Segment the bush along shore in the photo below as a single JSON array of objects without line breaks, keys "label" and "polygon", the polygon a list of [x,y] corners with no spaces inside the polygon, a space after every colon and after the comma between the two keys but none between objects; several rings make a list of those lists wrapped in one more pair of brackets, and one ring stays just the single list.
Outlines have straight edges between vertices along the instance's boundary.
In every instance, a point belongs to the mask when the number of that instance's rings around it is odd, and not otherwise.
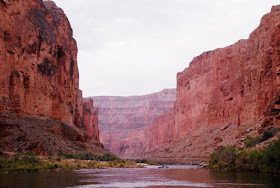
[{"label": "bush along shore", "polygon": [[259,136],[257,137],[249,137],[244,143],[246,147],[237,149],[232,146],[222,147],[216,151],[212,153],[210,158],[209,165],[209,169],[224,170],[241,170],[263,172],[280,173],[280,138],[277,139],[268,144],[268,145],[261,148],[252,148],[262,140],[263,136]]},{"label": "bush along shore", "polygon": [[149,165],[161,165],[158,163],[153,161],[149,161],[145,159],[138,159],[134,160],[137,164],[138,163]]},{"label": "bush along shore", "polygon": [[5,156],[0,158],[0,172],[24,171],[25,172],[35,171],[56,170],[71,170],[87,168],[87,169],[94,168],[141,168],[142,166],[135,163],[134,161],[124,160],[112,154],[96,155],[88,153],[82,154],[61,154],[57,156],[38,156],[32,153],[18,153],[11,156]]}]

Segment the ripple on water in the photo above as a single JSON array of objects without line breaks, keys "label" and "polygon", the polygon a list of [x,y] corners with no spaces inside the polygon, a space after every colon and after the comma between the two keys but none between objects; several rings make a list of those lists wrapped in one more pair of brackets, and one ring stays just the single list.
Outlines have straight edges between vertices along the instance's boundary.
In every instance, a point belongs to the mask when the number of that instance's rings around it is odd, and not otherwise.
[{"label": "ripple on water", "polygon": [[131,188],[135,187],[136,188],[155,186],[167,186],[186,187],[213,187],[212,185],[204,183],[196,183],[192,182],[178,181],[173,180],[164,182],[160,181],[153,181],[155,182],[147,181],[128,182],[113,182],[105,184],[100,184],[92,185],[94,184],[89,185],[73,186],[76,188],[92,188],[96,187],[103,188]]},{"label": "ripple on water", "polygon": [[[158,187],[219,187],[224,188],[247,187],[262,187],[266,185],[260,184],[255,184],[239,182],[225,182],[225,179],[218,180],[212,179],[209,175],[209,171],[204,171],[198,170],[193,166],[170,166],[170,169],[159,169],[156,167],[137,169],[91,169],[79,170],[75,171],[80,178],[81,176],[80,183],[83,185],[78,185],[71,187],[78,188],[92,188],[96,187],[105,188],[109,187],[112,188],[127,188]],[[198,177],[200,178],[193,178]]]}]

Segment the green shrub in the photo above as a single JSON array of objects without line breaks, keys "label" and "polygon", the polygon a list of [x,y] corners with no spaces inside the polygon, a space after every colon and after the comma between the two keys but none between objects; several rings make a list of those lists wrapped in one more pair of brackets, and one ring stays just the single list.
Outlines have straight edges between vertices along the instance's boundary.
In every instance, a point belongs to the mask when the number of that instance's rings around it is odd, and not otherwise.
[{"label": "green shrub", "polygon": [[31,163],[39,163],[39,159],[36,157],[32,155],[25,155],[21,158],[21,162],[26,164]]},{"label": "green shrub", "polygon": [[249,136],[247,136],[247,140],[244,141],[245,146],[248,147],[253,147],[257,144],[261,142],[263,140],[262,136],[253,137]]},{"label": "green shrub", "polygon": [[135,162],[138,163],[146,163],[149,162],[145,159],[136,159]]},{"label": "green shrub", "polygon": [[125,161],[120,158],[114,155],[110,154],[105,154],[101,156],[97,156],[97,159],[100,161],[116,161],[123,162]]},{"label": "green shrub", "polygon": [[88,160],[105,161],[116,161],[123,162],[125,161],[120,158],[112,154],[107,154],[109,153],[102,155],[96,155],[91,153],[77,154],[66,154],[60,153],[60,156],[65,157],[67,159],[73,159]]},{"label": "green shrub", "polygon": [[96,161],[91,161],[86,164],[89,166],[87,167],[92,168],[96,167],[97,163]]},{"label": "green shrub", "polygon": [[274,136],[278,131],[278,129],[273,126],[269,126],[264,128],[263,127],[262,134],[262,141],[264,141]]},{"label": "green shrub", "polygon": [[255,137],[247,136],[247,140],[244,141],[245,146],[248,147],[253,147],[257,145],[259,143],[267,140],[275,135],[279,130],[273,126],[268,126],[270,127],[266,127],[262,129],[262,134],[258,136]]},{"label": "green shrub", "polygon": [[262,150],[264,157],[263,155],[265,166],[267,171],[276,172],[280,172],[280,139],[278,139],[278,140],[271,143],[266,147]]},{"label": "green shrub", "polygon": [[145,159],[136,159],[135,162],[138,163],[143,163],[151,165],[160,165],[158,163],[151,161],[149,161]]},{"label": "green shrub", "polygon": [[25,154],[17,154],[10,157],[2,158],[0,158],[0,171],[36,171],[40,169],[54,169],[60,167],[56,164],[50,164],[49,162],[45,162],[41,161],[38,157],[31,153],[27,153]]},{"label": "green shrub", "polygon": [[275,135],[279,130],[273,126],[271,126],[263,128],[262,133],[261,135],[255,137],[247,136],[247,140],[244,141],[245,146],[248,147],[253,147],[257,145],[259,143],[267,140]]},{"label": "green shrub", "polygon": [[243,149],[237,152],[233,147],[223,147],[216,151],[211,154],[210,162],[209,167],[213,169],[229,169],[233,170],[235,169],[246,170],[257,171],[276,172],[280,173],[280,139],[279,139],[260,149]]},{"label": "green shrub", "polygon": [[222,169],[223,168],[230,169],[234,169],[235,167],[235,161],[237,156],[237,152],[235,148],[231,146],[224,147],[224,146],[222,147],[213,153],[211,155],[210,162],[210,166],[214,168]]}]

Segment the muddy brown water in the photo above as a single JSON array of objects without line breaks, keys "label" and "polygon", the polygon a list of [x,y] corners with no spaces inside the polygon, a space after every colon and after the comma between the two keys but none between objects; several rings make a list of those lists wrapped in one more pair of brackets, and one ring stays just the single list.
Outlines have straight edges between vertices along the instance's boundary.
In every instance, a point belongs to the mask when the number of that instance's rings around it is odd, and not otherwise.
[{"label": "muddy brown water", "polygon": [[200,170],[193,166],[172,166],[168,169],[159,169],[155,166],[148,166],[147,168],[129,169],[120,168],[118,169],[87,169],[62,172],[44,172],[0,174],[0,187],[7,188],[68,188],[93,188],[97,187],[114,188],[122,187],[126,188],[135,187],[155,187],[159,188],[186,187],[222,187],[226,188],[237,187],[280,187],[280,176],[271,174],[248,172],[215,172],[207,170]]}]

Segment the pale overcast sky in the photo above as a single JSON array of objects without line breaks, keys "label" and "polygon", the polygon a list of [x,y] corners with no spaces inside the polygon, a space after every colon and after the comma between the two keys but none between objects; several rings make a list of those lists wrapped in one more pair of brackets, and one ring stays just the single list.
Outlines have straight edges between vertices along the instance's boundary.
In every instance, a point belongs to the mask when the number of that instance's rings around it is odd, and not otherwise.
[{"label": "pale overcast sky", "polygon": [[68,17],[73,28],[74,36],[78,44],[78,62],[80,77],[80,86],[85,96],[125,96],[146,94],[156,92],[166,88],[176,88],[176,74],[186,68],[191,60],[203,52],[230,45],[241,39],[246,39],[249,35],[259,24],[261,17],[270,11],[272,5],[280,4],[280,0],[54,0],[58,6],[62,8]]}]

